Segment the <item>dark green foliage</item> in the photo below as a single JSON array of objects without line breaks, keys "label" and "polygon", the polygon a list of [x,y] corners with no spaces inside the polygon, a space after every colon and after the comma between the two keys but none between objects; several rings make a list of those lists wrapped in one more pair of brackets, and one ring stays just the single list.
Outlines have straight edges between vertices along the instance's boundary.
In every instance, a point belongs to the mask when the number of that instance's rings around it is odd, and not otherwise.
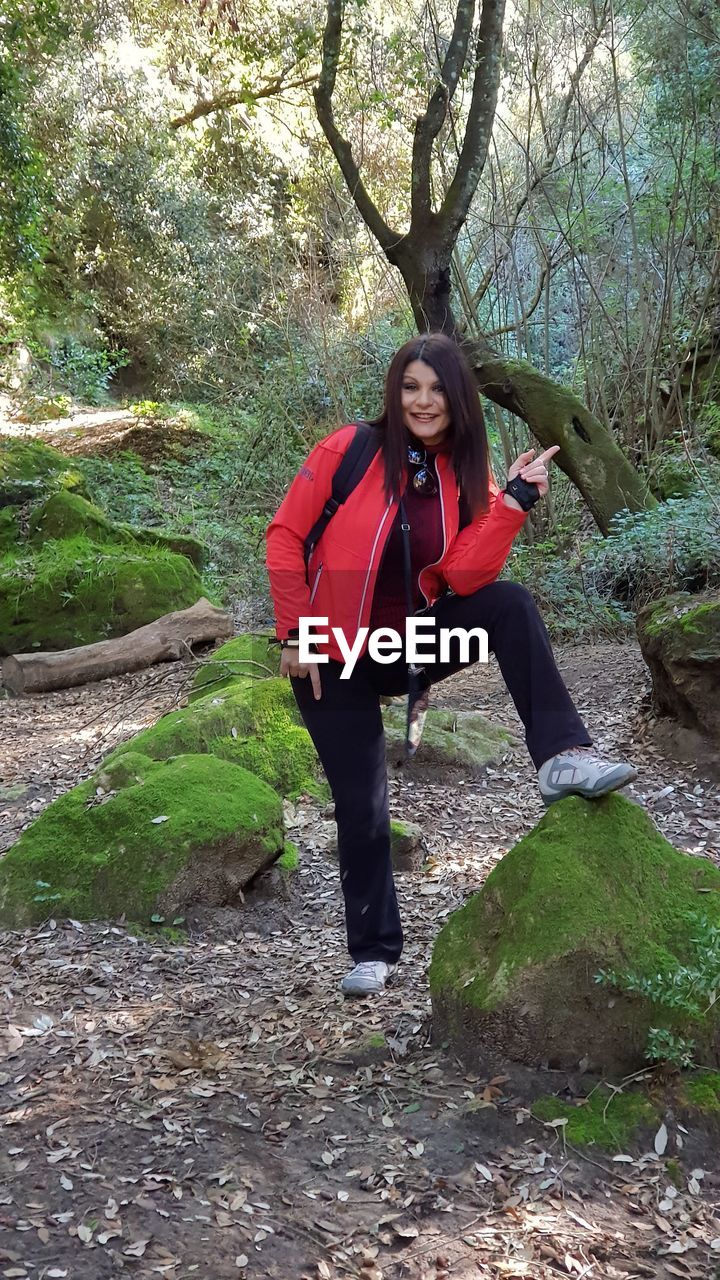
[{"label": "dark green foliage", "polygon": [[[685,917],[688,927],[689,947],[686,962],[680,963],[671,956],[663,957],[664,962],[651,974],[643,974],[631,968],[617,972],[599,971],[595,981],[644,997],[672,1015],[682,1014],[690,1020],[703,1019],[715,1003],[720,986],[720,926],[701,912],[687,912]],[[651,1027],[648,1040],[647,1057],[654,1061],[667,1061],[681,1069],[693,1064],[694,1040],[673,1033],[666,1028]]]},{"label": "dark green foliage", "polygon": [[679,590],[699,591],[720,583],[720,502],[716,493],[701,491],[683,500],[670,499],[648,512],[635,514],[623,513],[614,520],[609,537],[603,540],[596,540],[587,548],[584,559],[585,578],[591,591],[600,598],[610,601],[619,600],[636,608],[651,598]]}]

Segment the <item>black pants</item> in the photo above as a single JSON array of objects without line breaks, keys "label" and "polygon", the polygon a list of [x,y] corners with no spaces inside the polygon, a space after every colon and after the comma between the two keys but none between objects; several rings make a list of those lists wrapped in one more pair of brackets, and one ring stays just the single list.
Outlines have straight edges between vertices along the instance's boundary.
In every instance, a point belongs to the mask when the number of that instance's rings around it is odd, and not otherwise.
[{"label": "black pants", "polygon": [[[403,940],[391,864],[385,741],[379,695],[407,692],[408,670],[401,658],[389,665],[376,664],[365,654],[348,680],[340,680],[342,664],[333,661],[321,666],[322,699],[314,700],[310,679],[293,678],[292,685],[300,712],[317,750],[335,801],[341,881],[345,902],[348,948],[353,961],[382,960],[393,964],[400,956]],[[436,636],[440,628],[486,629],[489,649],[496,655],[505,682],[525,728],[527,746],[536,767],[568,747],[590,744],[590,739],[558,671],[547,633],[532,595],[520,585],[501,580],[469,596],[448,596],[426,613],[436,619]],[[434,684],[461,669],[459,647],[452,641],[449,662],[426,664],[425,684]]]}]

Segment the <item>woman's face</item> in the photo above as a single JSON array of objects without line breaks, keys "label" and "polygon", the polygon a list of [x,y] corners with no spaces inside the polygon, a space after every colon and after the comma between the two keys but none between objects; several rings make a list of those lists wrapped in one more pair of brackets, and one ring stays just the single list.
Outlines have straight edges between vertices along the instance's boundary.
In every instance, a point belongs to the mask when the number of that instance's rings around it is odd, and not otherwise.
[{"label": "woman's face", "polygon": [[420,360],[415,360],[406,365],[401,388],[401,402],[403,422],[408,431],[423,444],[431,447],[441,443],[450,425],[450,415],[448,403],[442,386],[434,369]]}]

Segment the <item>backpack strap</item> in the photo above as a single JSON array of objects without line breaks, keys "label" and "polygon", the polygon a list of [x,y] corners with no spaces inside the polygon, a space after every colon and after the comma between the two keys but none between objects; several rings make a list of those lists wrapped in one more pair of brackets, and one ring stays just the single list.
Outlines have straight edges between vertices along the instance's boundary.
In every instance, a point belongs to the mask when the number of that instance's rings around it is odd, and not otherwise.
[{"label": "backpack strap", "polygon": [[304,541],[304,555],[306,567],[312,552],[333,516],[354,490],[364,476],[380,447],[381,439],[379,430],[362,421],[355,423],[355,434],[333,477],[331,494],[320,516],[311,529]]}]

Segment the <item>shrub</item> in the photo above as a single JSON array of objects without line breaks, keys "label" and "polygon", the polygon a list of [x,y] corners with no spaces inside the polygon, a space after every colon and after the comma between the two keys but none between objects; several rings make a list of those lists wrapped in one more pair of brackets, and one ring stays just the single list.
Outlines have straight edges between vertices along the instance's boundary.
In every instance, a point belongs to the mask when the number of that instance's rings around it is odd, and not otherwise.
[{"label": "shrub", "polygon": [[583,561],[584,578],[589,591],[598,598],[608,603],[621,602],[637,608],[649,600],[679,590],[699,591],[720,584],[720,502],[713,493],[698,492],[685,499],[669,499],[652,510],[638,513],[622,513],[614,518],[610,534],[604,539],[596,538],[585,550]]}]

